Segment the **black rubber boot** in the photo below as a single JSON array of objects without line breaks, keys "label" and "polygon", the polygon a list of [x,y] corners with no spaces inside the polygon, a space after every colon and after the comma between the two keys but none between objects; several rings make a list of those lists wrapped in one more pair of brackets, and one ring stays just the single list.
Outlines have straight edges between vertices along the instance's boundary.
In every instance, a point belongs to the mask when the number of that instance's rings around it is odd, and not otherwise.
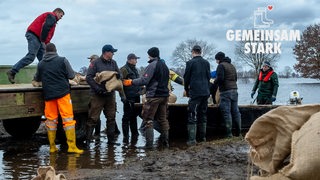
[{"label": "black rubber boot", "polygon": [[112,122],[112,123],[107,124],[107,132],[108,144],[111,145],[121,145],[118,143],[116,143],[116,136],[115,132],[116,122]]},{"label": "black rubber boot", "polygon": [[129,141],[129,125],[126,123],[122,123],[122,127],[123,137],[123,141],[124,143],[128,143]]},{"label": "black rubber boot", "polygon": [[199,138],[199,142],[206,142],[206,123],[200,123],[202,124],[198,124]]},{"label": "black rubber boot", "polygon": [[120,131],[116,122],[115,121],[115,126],[114,135],[116,136],[120,135]]},{"label": "black rubber boot", "polygon": [[148,149],[153,149],[153,142],[154,136],[153,127],[146,127],[145,131],[146,143],[145,148]]},{"label": "black rubber boot", "polygon": [[99,137],[100,136],[101,128],[101,120],[99,119],[96,126],[95,125],[94,132],[94,136]]},{"label": "black rubber boot", "polygon": [[169,131],[167,130],[163,130],[161,134],[161,142],[163,147],[165,148],[169,148]]},{"label": "black rubber boot", "polygon": [[86,147],[89,148],[90,147],[90,143],[92,139],[92,135],[93,133],[94,127],[87,125],[86,128]]},{"label": "black rubber boot", "polygon": [[196,145],[196,128],[197,128],[196,124],[192,124],[187,126],[188,132],[188,139],[187,144],[188,146],[192,146]]},{"label": "black rubber boot", "polygon": [[139,134],[137,126],[137,120],[133,120],[135,121],[130,121],[130,127],[131,135],[137,137],[139,136]]}]

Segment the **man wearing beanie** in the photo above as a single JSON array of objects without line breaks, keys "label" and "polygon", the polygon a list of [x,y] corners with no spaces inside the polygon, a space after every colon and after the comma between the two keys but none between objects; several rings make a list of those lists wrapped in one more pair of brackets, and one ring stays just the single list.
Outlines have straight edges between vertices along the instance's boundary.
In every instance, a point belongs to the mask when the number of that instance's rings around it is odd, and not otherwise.
[{"label": "man wearing beanie", "polygon": [[277,74],[276,74],[271,66],[270,62],[266,61],[263,64],[252,90],[251,94],[251,98],[253,98],[256,91],[258,88],[257,104],[260,105],[272,105],[272,104],[276,99],[276,97],[279,85],[278,78]]},{"label": "man wearing beanie", "polygon": [[192,48],[192,56],[193,58],[186,63],[186,67],[184,77],[184,87],[187,97],[189,97],[188,108],[188,124],[187,128],[188,132],[188,138],[187,145],[192,146],[196,144],[196,135],[198,130],[199,137],[198,138],[200,142],[206,141],[206,133],[207,115],[208,99],[210,94],[209,90],[210,86],[209,82],[211,77],[210,70],[210,66],[209,62],[202,57],[201,54],[202,51],[200,46],[196,45]]},{"label": "man wearing beanie", "polygon": [[240,112],[238,107],[238,103],[237,80],[237,73],[235,67],[231,64],[231,60],[229,57],[225,57],[225,55],[223,52],[219,52],[215,55],[216,63],[218,64],[216,72],[217,72],[217,77],[214,83],[218,84],[220,92],[220,102],[219,107],[222,114],[224,120],[223,125],[225,129],[225,137],[229,138],[233,137],[232,130],[233,121],[236,129],[235,136],[240,136],[241,130],[241,117]]},{"label": "man wearing beanie", "polygon": [[146,86],[146,101],[143,106],[142,114],[143,120],[146,125],[145,133],[146,141],[146,148],[149,149],[153,148],[153,141],[154,137],[153,130],[153,120],[157,120],[161,127],[161,145],[165,147],[169,147],[169,123],[167,119],[167,112],[169,92],[168,86],[169,78],[169,70],[164,61],[160,57],[159,49],[156,47],[151,47],[147,52],[149,56],[149,64],[146,69],[142,77],[135,79],[127,79],[123,80],[123,86],[130,86],[132,85],[137,86]]},{"label": "man wearing beanie", "polygon": [[108,44],[102,47],[102,54],[99,58],[95,60],[90,64],[86,78],[87,82],[91,88],[89,107],[89,115],[87,123],[87,139],[86,143],[88,147],[89,146],[92,136],[93,131],[97,124],[100,118],[101,111],[103,111],[107,121],[106,123],[107,127],[106,131],[108,140],[108,144],[115,144],[116,138],[115,140],[116,132],[116,123],[115,119],[116,113],[116,108],[115,91],[107,92],[105,87],[105,83],[98,84],[94,79],[97,73],[104,71],[114,71],[118,73],[118,77],[117,78],[121,79],[121,73],[116,62],[113,58],[114,53],[117,52],[117,49],[114,49],[112,45]]}]

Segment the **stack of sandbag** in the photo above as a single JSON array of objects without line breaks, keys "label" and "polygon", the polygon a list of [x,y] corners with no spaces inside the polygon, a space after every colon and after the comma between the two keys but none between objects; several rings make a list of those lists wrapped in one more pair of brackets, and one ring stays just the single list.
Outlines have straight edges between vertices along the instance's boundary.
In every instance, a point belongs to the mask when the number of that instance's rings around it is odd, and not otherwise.
[{"label": "stack of sandbag", "polygon": [[[168,102],[169,104],[173,104],[176,103],[177,99],[177,96],[171,92],[169,92]],[[145,103],[146,101],[146,96],[144,93],[142,96],[142,103]]]},{"label": "stack of sandbag", "polygon": [[[87,85],[86,78],[86,77],[78,73],[76,73],[74,79],[70,80],[69,78],[69,84],[72,86],[83,85]],[[37,82],[39,81],[32,80],[32,83],[30,83],[34,86],[32,87],[42,87],[42,82]]]},{"label": "stack of sandbag", "polygon": [[103,71],[99,73],[96,73],[96,75],[94,79],[98,84],[100,84],[105,81],[106,82],[105,87],[108,92],[114,91],[118,91],[121,97],[125,97],[122,81],[116,77],[118,73],[114,71]]},{"label": "stack of sandbag", "polygon": [[[253,123],[245,138],[251,146],[250,153],[249,155],[252,162],[266,172],[265,177],[254,176],[250,178],[254,180],[261,179],[320,179],[320,158],[319,154],[320,150],[320,105],[304,105],[302,106],[282,106],[270,111],[259,118]],[[291,155],[290,162],[287,166],[284,162],[286,158]]]},{"label": "stack of sandbag", "polygon": [[57,176],[55,170],[52,166],[46,166],[42,167],[39,167],[37,171],[37,173],[38,175],[31,180],[66,180],[66,179],[65,175],[61,174],[57,174]]}]

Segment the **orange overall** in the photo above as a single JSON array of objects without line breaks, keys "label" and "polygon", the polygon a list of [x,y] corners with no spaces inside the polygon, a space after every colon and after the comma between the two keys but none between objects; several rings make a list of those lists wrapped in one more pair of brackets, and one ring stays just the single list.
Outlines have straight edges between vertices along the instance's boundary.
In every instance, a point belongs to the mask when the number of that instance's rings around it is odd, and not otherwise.
[{"label": "orange overall", "polygon": [[60,113],[62,120],[63,124],[63,128],[66,130],[73,128],[75,128],[76,121],[74,119],[72,103],[70,96],[70,94],[68,94],[63,97],[56,99],[45,101],[45,115],[47,119],[45,123],[48,129],[51,130],[57,130],[58,118],[59,113]]}]

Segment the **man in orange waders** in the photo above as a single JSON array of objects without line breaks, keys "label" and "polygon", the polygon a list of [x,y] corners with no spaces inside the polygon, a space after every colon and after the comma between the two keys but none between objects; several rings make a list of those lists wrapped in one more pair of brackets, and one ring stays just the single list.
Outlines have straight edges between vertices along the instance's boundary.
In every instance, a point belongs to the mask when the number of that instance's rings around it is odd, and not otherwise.
[{"label": "man in orange waders", "polygon": [[50,153],[54,153],[58,151],[58,150],[55,144],[56,133],[58,121],[58,114],[60,113],[62,119],[63,125],[66,135],[69,153],[77,153],[81,154],[84,151],[77,148],[76,143],[75,127],[76,121],[74,120],[73,109],[71,100],[70,95],[70,87],[68,79],[73,79],[75,75],[72,69],[70,64],[66,58],[58,56],[56,48],[53,43],[49,43],[46,47],[46,51],[42,61],[40,61],[37,67],[37,72],[34,78],[35,81],[42,81],[43,92],[45,100],[45,115],[47,119],[45,123],[47,128],[48,138],[50,145]]}]

